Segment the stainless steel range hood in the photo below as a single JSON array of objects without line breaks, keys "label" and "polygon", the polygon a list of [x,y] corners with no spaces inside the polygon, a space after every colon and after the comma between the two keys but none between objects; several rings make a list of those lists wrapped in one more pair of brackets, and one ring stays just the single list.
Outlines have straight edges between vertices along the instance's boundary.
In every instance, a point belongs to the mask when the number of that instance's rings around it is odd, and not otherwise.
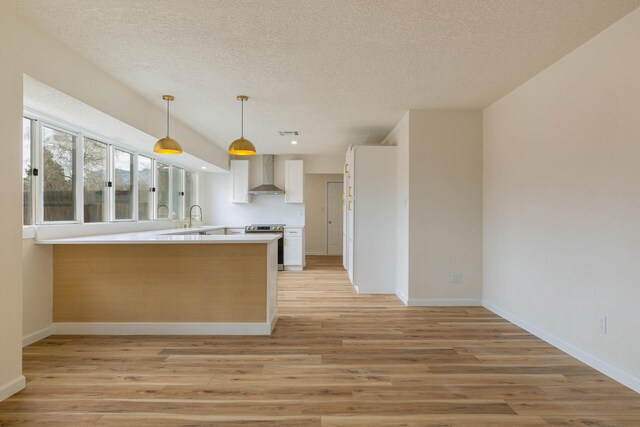
[{"label": "stainless steel range hood", "polygon": [[262,184],[250,190],[248,194],[255,195],[281,195],[285,193],[282,189],[279,188],[274,185],[274,155],[262,155]]}]

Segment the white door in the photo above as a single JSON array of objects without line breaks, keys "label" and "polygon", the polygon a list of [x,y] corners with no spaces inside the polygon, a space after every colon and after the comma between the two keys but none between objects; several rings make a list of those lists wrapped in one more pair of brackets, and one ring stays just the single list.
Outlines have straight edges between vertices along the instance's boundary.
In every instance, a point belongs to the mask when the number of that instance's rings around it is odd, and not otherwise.
[{"label": "white door", "polygon": [[343,249],[343,233],[342,210],[342,199],[343,183],[335,182],[329,182],[327,185],[327,255],[342,255]]}]

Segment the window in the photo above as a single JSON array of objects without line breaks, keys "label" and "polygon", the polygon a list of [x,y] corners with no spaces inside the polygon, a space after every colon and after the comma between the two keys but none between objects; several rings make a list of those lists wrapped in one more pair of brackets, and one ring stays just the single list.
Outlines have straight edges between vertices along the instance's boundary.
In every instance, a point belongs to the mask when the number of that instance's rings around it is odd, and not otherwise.
[{"label": "window", "polygon": [[178,220],[184,219],[184,200],[183,177],[183,169],[173,166],[172,169],[172,202],[171,219]]},{"label": "window", "polygon": [[197,184],[196,182],[197,176],[194,172],[186,171],[185,169],[184,196],[184,207],[185,217],[188,217],[190,209],[192,205],[197,204]]},{"label": "window", "polygon": [[169,208],[170,200],[170,193],[169,191],[170,181],[169,177],[170,173],[170,166],[160,162],[156,162],[157,166],[156,171],[157,182],[156,189],[157,204],[156,209],[156,219],[169,219],[170,215],[170,206]]},{"label": "window", "polygon": [[55,124],[39,119],[37,114],[26,113],[23,118],[22,165],[23,195],[23,225],[67,223],[101,223],[115,221],[184,220],[191,205],[197,203],[197,173],[167,162],[156,160],[110,143],[107,139],[86,136],[81,132],[68,130],[72,126]]},{"label": "window", "polygon": [[129,220],[133,219],[133,207],[134,203],[133,190],[133,154],[119,149],[114,149],[114,198],[115,202],[114,215],[114,220]]},{"label": "window", "polygon": [[76,221],[75,182],[76,144],[76,136],[66,132],[43,126],[42,131],[42,166],[43,218],[44,222],[67,221]]},{"label": "window", "polygon": [[153,184],[152,175],[152,159],[144,156],[138,156],[138,220],[142,221],[153,220],[153,201],[152,182]]},{"label": "window", "polygon": [[33,225],[33,184],[32,173],[33,169],[32,162],[32,121],[27,118],[23,118],[23,160],[22,169],[23,191],[23,225]]},{"label": "window", "polygon": [[88,138],[84,138],[83,151],[83,172],[84,182],[83,186],[84,208],[84,223],[104,222],[109,220],[107,212],[108,206],[107,200],[108,194],[106,190],[108,178],[108,145],[104,143]]}]

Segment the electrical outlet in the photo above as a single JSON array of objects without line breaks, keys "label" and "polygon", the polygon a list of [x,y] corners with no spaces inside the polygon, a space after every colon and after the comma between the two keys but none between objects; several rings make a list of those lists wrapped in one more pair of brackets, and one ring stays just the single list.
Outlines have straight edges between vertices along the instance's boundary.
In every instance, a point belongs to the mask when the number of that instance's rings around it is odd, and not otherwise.
[{"label": "electrical outlet", "polygon": [[462,274],[459,272],[450,272],[450,278],[449,276],[450,283],[455,284],[461,284],[462,282]]},{"label": "electrical outlet", "polygon": [[607,334],[607,319],[606,315],[602,314],[598,314],[597,318],[598,324],[598,331],[603,334]]}]

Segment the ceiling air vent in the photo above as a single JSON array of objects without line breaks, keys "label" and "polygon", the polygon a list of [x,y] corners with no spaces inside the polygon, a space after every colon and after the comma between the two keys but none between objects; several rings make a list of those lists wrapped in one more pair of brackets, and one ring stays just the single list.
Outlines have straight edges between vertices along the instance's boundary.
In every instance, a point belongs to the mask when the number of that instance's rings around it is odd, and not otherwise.
[{"label": "ceiling air vent", "polygon": [[298,131],[279,131],[279,134],[282,136],[300,136],[302,132]]}]

